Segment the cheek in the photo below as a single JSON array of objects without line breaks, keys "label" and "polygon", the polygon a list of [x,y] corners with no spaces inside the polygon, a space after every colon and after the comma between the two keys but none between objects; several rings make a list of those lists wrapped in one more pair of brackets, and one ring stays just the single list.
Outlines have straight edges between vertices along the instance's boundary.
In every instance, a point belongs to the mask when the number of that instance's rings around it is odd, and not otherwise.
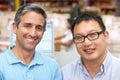
[{"label": "cheek", "polygon": [[44,36],[44,32],[39,32],[37,33],[40,39],[41,38]]},{"label": "cheek", "polygon": [[76,47],[78,51],[79,52],[83,51],[80,49],[82,49],[82,45],[80,44],[76,44]]},{"label": "cheek", "polygon": [[107,42],[106,42],[105,38],[101,39],[100,39],[95,42],[95,47],[96,45],[98,49],[102,51],[104,49],[106,49]]},{"label": "cheek", "polygon": [[28,33],[29,31],[30,30],[20,29],[16,32],[20,35],[24,35]]}]

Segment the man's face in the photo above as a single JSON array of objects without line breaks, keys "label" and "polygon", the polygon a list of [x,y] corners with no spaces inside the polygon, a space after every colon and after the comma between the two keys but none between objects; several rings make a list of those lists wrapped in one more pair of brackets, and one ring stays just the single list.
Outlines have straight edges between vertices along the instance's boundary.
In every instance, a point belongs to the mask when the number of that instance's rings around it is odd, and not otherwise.
[{"label": "man's face", "polygon": [[17,28],[16,24],[14,24],[14,32],[16,35],[16,46],[20,47],[26,50],[34,50],[36,46],[42,38],[44,31],[44,25],[45,21],[43,16],[42,15],[31,11],[32,12],[28,12],[22,16],[19,24]]},{"label": "man's face", "polygon": [[[81,43],[76,43],[76,46],[79,53],[84,61],[86,60],[87,61],[93,61],[98,60],[104,57],[105,57],[106,53],[106,47],[107,43],[108,33],[106,30],[105,32],[101,33],[98,38],[93,40],[89,40],[88,38],[84,38],[86,39]],[[75,37],[78,36],[76,37],[81,36],[85,36],[89,34],[90,34],[89,36],[90,38],[95,36],[92,35],[91,37],[91,34],[96,32],[100,32],[102,31],[100,27],[100,26],[97,21],[93,20],[89,20],[87,21],[83,21],[80,23],[75,25],[74,31],[74,35]]]}]

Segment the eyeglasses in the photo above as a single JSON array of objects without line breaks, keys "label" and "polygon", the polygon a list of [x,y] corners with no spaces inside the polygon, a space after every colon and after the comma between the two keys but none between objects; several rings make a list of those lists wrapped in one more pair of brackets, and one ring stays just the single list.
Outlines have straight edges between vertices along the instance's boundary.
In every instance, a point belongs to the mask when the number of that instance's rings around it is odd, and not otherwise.
[{"label": "eyeglasses", "polygon": [[75,43],[81,43],[85,41],[85,37],[86,38],[91,41],[94,40],[98,39],[100,34],[101,34],[105,31],[102,31],[98,32],[90,33],[85,36],[81,35],[82,36],[78,35],[73,38]]}]

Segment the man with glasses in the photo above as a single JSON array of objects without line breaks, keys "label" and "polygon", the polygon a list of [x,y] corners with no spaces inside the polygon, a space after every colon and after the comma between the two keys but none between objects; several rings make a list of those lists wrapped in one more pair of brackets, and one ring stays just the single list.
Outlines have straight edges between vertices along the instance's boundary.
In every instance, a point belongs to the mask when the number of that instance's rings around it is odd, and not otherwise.
[{"label": "man with glasses", "polygon": [[106,31],[106,28],[100,16],[99,16],[95,14],[88,13],[84,13],[82,14],[76,18],[72,27],[73,39],[76,46],[77,50],[81,57],[77,60],[73,61],[72,63],[68,64],[62,68],[63,76],[63,80],[120,80],[120,69],[119,71],[120,65],[120,60],[112,56],[108,49],[107,48],[107,43],[109,35],[108,31]]}]

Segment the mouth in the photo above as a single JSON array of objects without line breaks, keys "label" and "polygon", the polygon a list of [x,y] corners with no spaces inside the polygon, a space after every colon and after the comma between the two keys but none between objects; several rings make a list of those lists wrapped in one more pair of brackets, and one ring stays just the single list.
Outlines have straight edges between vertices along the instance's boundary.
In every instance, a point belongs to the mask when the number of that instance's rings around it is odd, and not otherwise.
[{"label": "mouth", "polygon": [[31,38],[26,38],[26,41],[29,43],[34,43],[35,41],[35,39]]},{"label": "mouth", "polygon": [[95,48],[90,48],[88,49],[84,49],[84,52],[87,54],[91,54],[95,52]]}]

